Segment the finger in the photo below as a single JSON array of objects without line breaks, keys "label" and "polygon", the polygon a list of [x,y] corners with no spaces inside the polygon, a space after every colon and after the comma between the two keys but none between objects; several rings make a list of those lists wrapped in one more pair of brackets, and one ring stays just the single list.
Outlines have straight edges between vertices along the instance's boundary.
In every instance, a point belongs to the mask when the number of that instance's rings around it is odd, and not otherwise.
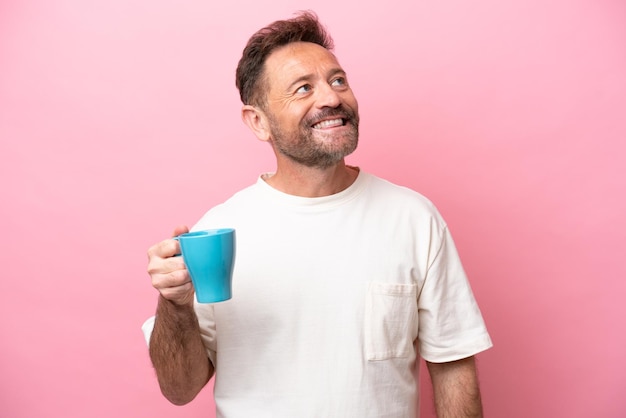
[{"label": "finger", "polygon": [[160,258],[165,259],[180,254],[180,249],[178,241],[170,238],[168,238],[152,246],[148,251],[148,257],[151,261],[154,258]]},{"label": "finger", "polygon": [[182,258],[183,257],[173,257],[165,258],[155,257],[151,257],[149,261],[147,271],[149,275],[153,276],[170,274],[170,273],[178,271],[186,271],[186,267]]},{"label": "finger", "polygon": [[165,273],[160,273],[151,275],[151,278],[153,287],[160,291],[165,289],[178,287],[187,286],[191,283],[191,280],[187,270],[178,270]]},{"label": "finger", "polygon": [[172,236],[175,237],[184,233],[185,233],[189,232],[189,228],[185,225],[180,225],[175,228]]},{"label": "finger", "polygon": [[180,305],[193,303],[194,288],[190,282],[184,285],[177,287],[160,289],[159,291],[161,295],[165,298],[174,302],[175,303]]}]

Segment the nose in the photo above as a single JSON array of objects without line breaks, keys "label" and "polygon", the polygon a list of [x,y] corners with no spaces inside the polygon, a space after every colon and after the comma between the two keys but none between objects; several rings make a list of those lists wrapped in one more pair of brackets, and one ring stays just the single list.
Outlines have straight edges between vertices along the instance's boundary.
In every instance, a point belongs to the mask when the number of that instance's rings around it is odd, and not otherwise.
[{"label": "nose", "polygon": [[319,89],[318,87],[316,104],[318,108],[322,108],[326,107],[335,108],[341,104],[341,100],[338,92],[330,85],[324,82]]}]

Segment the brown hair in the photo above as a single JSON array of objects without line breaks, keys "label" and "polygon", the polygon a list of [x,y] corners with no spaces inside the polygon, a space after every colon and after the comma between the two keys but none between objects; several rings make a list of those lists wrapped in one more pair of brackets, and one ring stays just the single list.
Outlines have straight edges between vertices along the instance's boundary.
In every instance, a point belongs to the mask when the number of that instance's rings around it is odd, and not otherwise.
[{"label": "brown hair", "polygon": [[244,49],[236,71],[236,85],[239,91],[241,100],[244,104],[263,105],[264,101],[263,91],[264,65],[267,58],[275,49],[293,42],[309,42],[317,44],[329,50],[334,49],[333,40],[324,27],[320,23],[316,14],[311,11],[303,11],[291,19],[276,21],[253,34]]}]

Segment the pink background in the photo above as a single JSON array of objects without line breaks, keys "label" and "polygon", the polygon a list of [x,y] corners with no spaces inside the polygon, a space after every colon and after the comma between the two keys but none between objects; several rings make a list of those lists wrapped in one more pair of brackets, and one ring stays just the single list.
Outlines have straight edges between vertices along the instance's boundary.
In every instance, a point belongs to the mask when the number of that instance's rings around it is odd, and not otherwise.
[{"label": "pink background", "polygon": [[[146,249],[181,223],[191,224],[208,209],[274,166],[271,151],[241,124],[233,71],[247,37],[257,28],[312,4],[335,38],[339,59],[347,70],[360,103],[362,122],[361,146],[348,162],[424,193],[435,202],[450,224],[496,346],[478,357],[486,416],[516,418],[626,417],[626,338],[624,334],[626,271],[623,264],[625,233],[626,6],[621,0],[441,0],[364,2],[360,0],[303,2],[294,0],[252,1],[3,0],[0,4],[0,176],[2,183],[0,329],[0,417],[212,417],[212,393],[207,389],[188,407],[172,407],[160,396],[139,326],[153,312],[156,296],[146,273]],[[433,417],[430,402],[424,402],[423,417]]]}]

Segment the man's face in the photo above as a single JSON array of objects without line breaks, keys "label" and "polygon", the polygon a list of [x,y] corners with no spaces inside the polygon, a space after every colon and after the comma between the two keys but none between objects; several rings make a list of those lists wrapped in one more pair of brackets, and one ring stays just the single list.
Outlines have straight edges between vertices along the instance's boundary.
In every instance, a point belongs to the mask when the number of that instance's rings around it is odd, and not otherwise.
[{"label": "man's face", "polygon": [[267,58],[264,72],[267,83],[267,103],[265,111],[269,121],[271,133],[271,140],[279,158],[283,156],[295,162],[310,167],[327,168],[340,161],[356,149],[358,141],[358,104],[348,84],[346,76],[333,54],[317,44],[302,42],[289,44],[276,50]]}]

